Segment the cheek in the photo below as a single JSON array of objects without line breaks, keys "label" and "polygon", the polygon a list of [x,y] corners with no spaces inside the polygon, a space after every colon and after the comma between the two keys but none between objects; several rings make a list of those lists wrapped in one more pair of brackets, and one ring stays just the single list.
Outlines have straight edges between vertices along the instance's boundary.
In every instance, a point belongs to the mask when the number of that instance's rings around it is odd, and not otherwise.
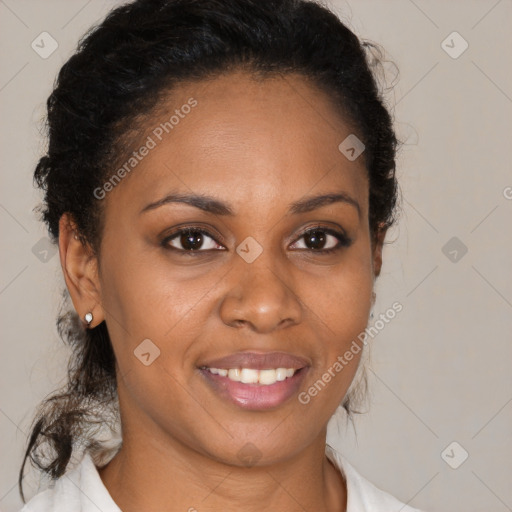
[{"label": "cheek", "polygon": [[[134,350],[146,339],[151,340],[160,351],[159,362],[162,363],[169,358],[176,360],[170,367],[183,364],[183,358],[189,342],[200,335],[202,322],[197,318],[203,306],[208,303],[208,292],[215,288],[219,278],[214,271],[191,277],[190,268],[170,264],[163,258],[149,251],[121,250],[103,251],[116,257],[102,261],[102,303],[113,346],[120,365],[133,363]],[[166,350],[171,345],[173,350]]]},{"label": "cheek", "polygon": [[166,268],[159,263],[159,259],[155,258],[152,251],[145,250],[136,246],[132,247],[127,244],[122,246],[122,241],[111,238],[105,244],[105,248],[103,252],[106,256],[102,260],[102,302],[105,308],[107,317],[110,314],[114,323],[118,322],[132,334],[137,336],[149,334],[148,329],[155,325],[155,321],[159,324],[172,326],[173,317],[168,316],[170,311],[167,305],[172,304],[171,311],[175,311],[177,316],[182,316],[186,310],[187,304],[186,298],[177,270],[170,266]]},{"label": "cheek", "polygon": [[[346,257],[341,265],[337,266],[330,277],[317,282],[310,300],[314,313],[319,317],[318,326],[323,332],[323,345],[317,366],[311,377],[310,386],[306,391],[305,399],[322,395],[320,399],[315,398],[314,409],[325,407],[329,411],[334,410],[341,402],[356,373],[363,351],[364,331],[367,326],[371,303],[371,296],[373,288],[373,278],[370,250],[362,244],[350,251],[350,257]],[[325,387],[329,392],[320,393]]]},{"label": "cheek", "polygon": [[369,252],[365,250],[354,250],[351,254],[341,265],[337,266],[335,272],[323,279],[323,286],[317,283],[315,287],[312,302],[315,310],[326,325],[331,331],[332,335],[336,335],[338,348],[366,329],[371,303],[371,297],[373,286],[373,277]]},{"label": "cheek", "polygon": [[[124,395],[125,402],[134,401],[140,409],[152,415],[159,414],[159,404],[164,403],[176,410],[185,410],[189,407],[181,390],[185,389],[191,372],[192,363],[187,349],[192,341],[199,336],[201,323],[197,318],[197,311],[205,294],[205,283],[201,286],[196,282],[185,282],[183,274],[170,266],[166,268],[148,259],[123,257],[111,262],[105,262],[102,289],[103,304],[109,332],[123,383],[118,390]],[[162,412],[162,420],[170,421],[166,413]]]}]

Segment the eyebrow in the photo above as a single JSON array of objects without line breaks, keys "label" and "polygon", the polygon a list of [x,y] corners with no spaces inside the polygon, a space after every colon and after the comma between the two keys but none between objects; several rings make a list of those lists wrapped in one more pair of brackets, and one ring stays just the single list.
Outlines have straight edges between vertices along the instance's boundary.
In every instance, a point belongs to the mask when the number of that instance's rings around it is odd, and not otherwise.
[{"label": "eyebrow", "polygon": [[[231,207],[216,198],[205,195],[189,194],[171,193],[157,201],[147,205],[141,210],[141,214],[148,211],[156,209],[164,205],[172,203],[182,203],[190,205],[209,213],[226,216],[233,216],[234,212]],[[361,214],[361,208],[358,202],[347,193],[341,192],[311,196],[294,202],[289,205],[289,214],[299,214],[304,213],[338,202],[352,205],[357,211],[360,218]]]}]

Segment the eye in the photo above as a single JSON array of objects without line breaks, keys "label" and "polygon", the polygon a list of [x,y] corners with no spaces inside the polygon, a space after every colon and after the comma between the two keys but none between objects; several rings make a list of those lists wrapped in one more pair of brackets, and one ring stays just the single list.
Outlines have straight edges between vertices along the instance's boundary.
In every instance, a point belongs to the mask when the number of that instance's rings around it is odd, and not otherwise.
[{"label": "eye", "polygon": [[215,250],[223,246],[220,246],[209,232],[201,228],[195,227],[188,227],[177,230],[173,233],[162,240],[161,245],[168,249],[175,250],[188,254],[203,252],[210,250]]},{"label": "eye", "polygon": [[[178,229],[162,240],[161,244],[164,248],[182,253],[186,255],[192,255],[213,250],[224,250],[225,248],[216,242],[215,238],[204,228],[190,226]],[[320,254],[327,254],[332,253],[349,246],[352,242],[350,238],[346,236],[344,232],[321,226],[315,226],[305,231],[301,236],[293,245],[298,244],[300,240],[304,239],[305,247],[291,247],[295,249],[305,250]]]},{"label": "eye", "polygon": [[322,254],[327,254],[335,252],[351,244],[351,239],[342,232],[329,228],[321,226],[316,226],[305,231],[294,245],[303,239],[306,247],[298,248]]}]

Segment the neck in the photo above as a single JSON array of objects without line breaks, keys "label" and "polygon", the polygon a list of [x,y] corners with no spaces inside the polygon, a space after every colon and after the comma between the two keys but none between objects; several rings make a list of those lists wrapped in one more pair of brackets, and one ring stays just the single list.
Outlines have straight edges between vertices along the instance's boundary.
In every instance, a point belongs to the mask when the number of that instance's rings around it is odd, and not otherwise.
[{"label": "neck", "polygon": [[242,467],[227,465],[197,452],[174,440],[163,445],[155,442],[144,442],[142,436],[130,436],[128,431],[123,434],[123,447],[109,463],[99,470],[100,477],[115,502],[124,512],[147,511],[163,512],[179,510],[191,512],[213,510],[254,512],[269,509],[279,510],[285,512],[302,512],[306,510],[346,512],[346,485],[340,473],[327,459],[325,453],[325,429],[312,444],[285,461],[265,466]]}]

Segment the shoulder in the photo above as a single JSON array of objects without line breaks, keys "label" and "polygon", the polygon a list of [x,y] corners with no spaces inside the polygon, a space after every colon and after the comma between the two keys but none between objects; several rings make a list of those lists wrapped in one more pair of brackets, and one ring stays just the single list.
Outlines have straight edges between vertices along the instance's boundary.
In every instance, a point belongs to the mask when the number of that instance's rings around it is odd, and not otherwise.
[{"label": "shoulder", "polygon": [[58,479],[47,489],[37,494],[27,502],[20,512],[68,512],[72,511],[89,512],[96,512],[100,510],[104,512],[121,512],[104,486],[97,469],[89,453],[85,452],[81,461],[75,468],[68,471]]},{"label": "shoulder", "polygon": [[411,507],[400,501],[390,494],[374,485],[360,474],[341,454],[328,445],[326,445],[326,454],[329,458],[343,474],[345,478],[347,486],[347,512],[422,512],[419,510]]},{"label": "shoulder", "polygon": [[25,505],[20,512],[55,512],[59,511],[64,507],[75,507],[80,504],[77,500],[76,492],[70,487],[71,483],[68,479],[74,475],[79,477],[80,471],[78,468],[68,472],[50,485],[50,487],[34,495]]},{"label": "shoulder", "polygon": [[54,489],[48,489],[38,493],[24,505],[20,512],[50,512],[54,510],[54,499],[53,501]]}]

